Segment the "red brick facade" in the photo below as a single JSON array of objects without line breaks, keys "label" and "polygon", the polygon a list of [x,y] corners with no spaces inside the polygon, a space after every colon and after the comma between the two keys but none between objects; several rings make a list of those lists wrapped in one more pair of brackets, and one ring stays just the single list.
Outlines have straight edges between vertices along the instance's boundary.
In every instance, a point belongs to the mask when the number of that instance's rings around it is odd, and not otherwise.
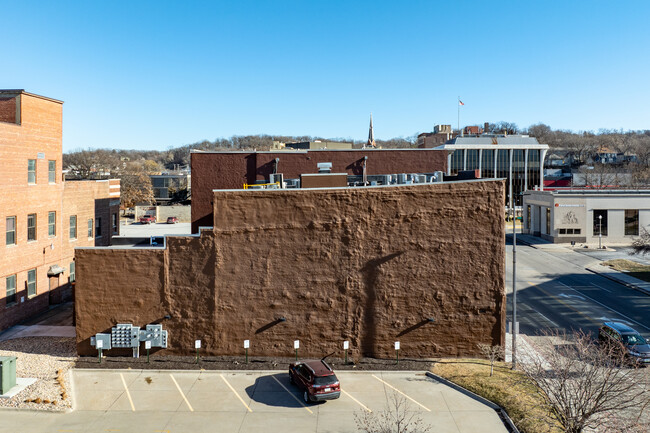
[{"label": "red brick facade", "polygon": [[317,164],[323,162],[332,163],[332,172],[353,175],[363,175],[364,156],[368,158],[366,162],[366,175],[409,173],[431,173],[435,171],[446,171],[447,152],[428,149],[361,149],[359,150],[320,150],[298,151],[260,152],[196,152],[191,154],[192,182],[192,233],[198,232],[198,226],[212,226],[212,189],[241,189],[245,183],[252,184],[259,180],[269,180],[269,175],[274,173],[276,161],[278,157],[277,173],[282,173],[285,179],[299,178],[301,174],[318,173]]},{"label": "red brick facade", "polygon": [[[81,246],[110,245],[112,214],[118,215],[119,201],[119,190],[108,186],[116,181],[92,181],[64,182],[62,174],[62,102],[20,91],[0,91],[0,151],[0,159],[3,164],[0,177],[3,193],[0,197],[0,331],[24,320],[56,303],[71,298],[70,265],[74,260],[74,248]],[[76,215],[77,239],[70,239],[70,218]],[[62,267],[64,271],[56,276],[48,276],[48,271],[54,266]],[[30,271],[35,271],[35,287],[28,284]],[[96,221],[100,218],[101,236],[95,237]],[[15,283],[15,293],[8,302],[7,291]],[[88,222],[93,219],[93,234],[88,238]],[[11,110],[3,111],[3,107],[13,107],[14,118],[8,115]],[[8,231],[8,226],[15,222],[15,231]],[[33,160],[33,169],[30,174],[29,160]],[[50,164],[55,169],[50,173]],[[50,214],[54,218],[51,225]]]}]

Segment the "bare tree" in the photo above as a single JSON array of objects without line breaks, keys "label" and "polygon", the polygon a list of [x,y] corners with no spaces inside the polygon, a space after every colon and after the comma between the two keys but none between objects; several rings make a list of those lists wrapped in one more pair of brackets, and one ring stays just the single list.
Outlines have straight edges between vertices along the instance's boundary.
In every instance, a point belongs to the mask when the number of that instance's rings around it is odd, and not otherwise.
[{"label": "bare tree", "polygon": [[625,366],[623,352],[616,347],[599,345],[588,335],[580,331],[567,335],[558,332],[547,334],[542,345],[538,347],[538,356],[533,356],[520,364],[521,370],[527,378],[536,383],[536,391],[550,416],[546,421],[550,425],[558,422],[566,433],[579,433],[587,429],[619,431],[639,425],[650,402],[650,393],[648,387],[647,373],[643,373],[635,365],[630,368]]},{"label": "bare tree", "polygon": [[396,392],[388,394],[388,401],[386,409],[377,413],[366,411],[358,413],[354,413],[355,422],[359,431],[365,433],[425,433],[431,431],[431,426],[424,423],[419,412],[413,410],[411,406],[407,400]]},{"label": "bare tree", "polygon": [[493,376],[494,363],[498,360],[504,359],[504,354],[505,354],[503,346],[494,346],[487,344],[479,343],[478,347],[480,351],[490,362],[490,377]]},{"label": "bare tree", "polygon": [[633,249],[631,253],[632,255],[637,254],[646,255],[644,254],[650,253],[650,232],[644,227],[640,227],[640,236],[633,241],[632,246]]},{"label": "bare tree", "polygon": [[135,206],[138,203],[152,203],[155,201],[151,179],[142,169],[136,166],[130,166],[128,169],[123,171],[120,176],[121,185],[120,183],[121,202],[124,209]]}]

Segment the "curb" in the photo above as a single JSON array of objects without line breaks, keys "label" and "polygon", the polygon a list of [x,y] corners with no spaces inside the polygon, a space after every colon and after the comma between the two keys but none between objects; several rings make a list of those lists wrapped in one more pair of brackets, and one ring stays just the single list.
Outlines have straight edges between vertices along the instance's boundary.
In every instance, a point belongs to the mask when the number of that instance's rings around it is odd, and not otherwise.
[{"label": "curb", "polygon": [[496,411],[498,416],[502,421],[509,433],[520,433],[504,409],[498,405],[470,391],[431,372],[426,372],[427,376],[441,383],[469,396],[474,399],[482,403]]},{"label": "curb", "polygon": [[610,275],[610,273],[599,272],[591,267],[584,268],[588,271],[620,284],[624,286],[640,292],[647,295],[650,295],[650,290],[645,289],[635,284],[627,282],[623,280]]}]

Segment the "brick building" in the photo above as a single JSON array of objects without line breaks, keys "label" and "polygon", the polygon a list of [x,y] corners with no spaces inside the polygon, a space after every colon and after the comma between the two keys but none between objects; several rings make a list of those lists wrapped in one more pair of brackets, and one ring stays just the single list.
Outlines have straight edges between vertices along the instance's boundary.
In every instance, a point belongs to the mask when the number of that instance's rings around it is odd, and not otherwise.
[{"label": "brick building", "polygon": [[119,232],[119,216],[120,180],[84,181],[64,181],[62,174],[62,101],[28,93],[22,90],[0,90],[0,159],[2,166],[0,177],[3,192],[0,196],[0,331],[22,321],[54,304],[70,299],[75,278],[74,248],[82,246],[107,246],[111,244],[111,236]]},{"label": "brick building", "polygon": [[313,150],[245,152],[240,151],[220,152],[192,152],[191,157],[192,187],[192,233],[198,233],[198,226],[213,226],[213,189],[240,189],[246,184],[269,181],[271,174],[282,173],[285,179],[297,178],[305,174],[314,174],[319,172],[318,163],[331,163],[331,172],[359,176],[380,175],[404,173],[430,173],[447,170],[447,152],[433,149],[365,149],[351,150]]}]

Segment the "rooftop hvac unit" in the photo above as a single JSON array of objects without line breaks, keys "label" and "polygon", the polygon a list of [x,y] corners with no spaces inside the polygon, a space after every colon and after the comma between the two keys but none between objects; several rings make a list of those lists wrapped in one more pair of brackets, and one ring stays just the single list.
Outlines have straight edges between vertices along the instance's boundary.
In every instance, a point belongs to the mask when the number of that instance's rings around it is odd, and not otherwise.
[{"label": "rooftop hvac unit", "polygon": [[277,183],[279,184],[278,188],[283,188],[284,179],[282,173],[277,173],[273,174],[270,174],[270,183],[273,184]]},{"label": "rooftop hvac unit", "polygon": [[407,179],[407,175],[404,173],[400,173],[398,174],[397,175],[397,184],[406,184]]},{"label": "rooftop hvac unit", "polygon": [[331,173],[332,167],[332,163],[330,162],[326,162],[322,163],[317,163],[318,171],[320,173]]},{"label": "rooftop hvac unit", "polygon": [[298,179],[287,179],[285,182],[286,189],[287,188],[299,188],[300,186],[300,180]]},{"label": "rooftop hvac unit", "polygon": [[443,182],[444,178],[444,172],[440,171],[436,171],[433,175],[431,181],[434,182]]},{"label": "rooftop hvac unit", "polygon": [[414,176],[413,174],[413,179],[414,183],[426,183],[426,175],[422,174],[415,174]]}]

